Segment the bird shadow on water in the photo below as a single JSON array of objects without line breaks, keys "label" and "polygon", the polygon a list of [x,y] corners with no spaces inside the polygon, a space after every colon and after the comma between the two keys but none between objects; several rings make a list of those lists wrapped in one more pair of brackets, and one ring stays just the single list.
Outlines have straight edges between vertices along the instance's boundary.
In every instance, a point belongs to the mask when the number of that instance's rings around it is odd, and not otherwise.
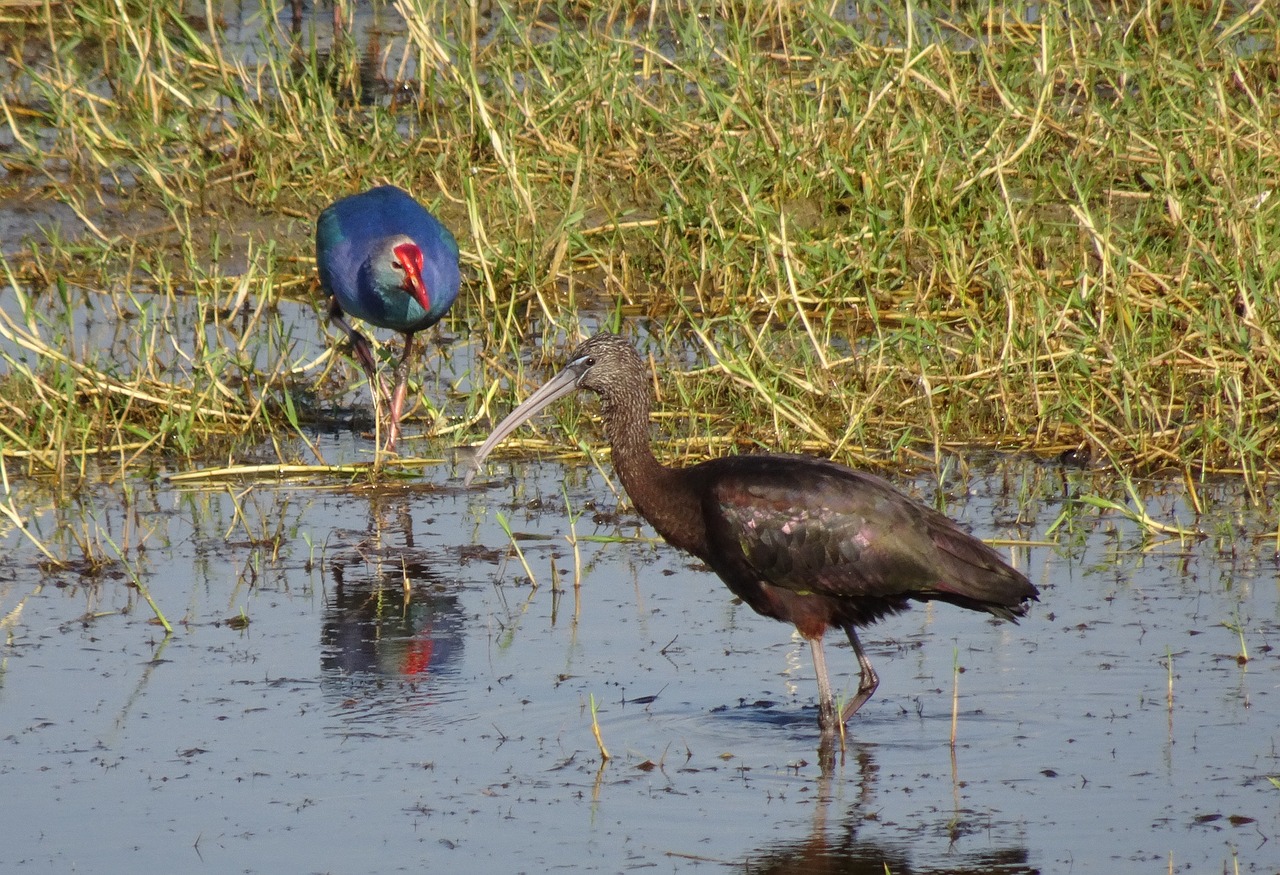
[{"label": "bird shadow on water", "polygon": [[712,708],[711,712],[716,718],[731,721],[734,725],[767,726],[786,733],[789,737],[801,740],[812,738],[816,745],[818,738],[818,708],[814,706],[796,706],[769,699],[759,699],[752,701],[742,699],[735,705],[723,705]]},{"label": "bird shadow on water", "polygon": [[[742,697],[737,704],[714,706],[710,712],[715,719],[728,721],[733,727],[768,727],[776,733],[783,733],[788,739],[802,743],[811,742],[816,750],[823,746],[823,737],[820,732],[818,718],[819,710],[816,704],[798,704],[782,700],[763,698],[750,701]],[[891,726],[909,712],[893,712],[884,717],[878,716],[873,709],[857,715],[848,722],[845,731],[846,745],[851,744],[860,732],[872,733],[874,727],[881,725]]]}]

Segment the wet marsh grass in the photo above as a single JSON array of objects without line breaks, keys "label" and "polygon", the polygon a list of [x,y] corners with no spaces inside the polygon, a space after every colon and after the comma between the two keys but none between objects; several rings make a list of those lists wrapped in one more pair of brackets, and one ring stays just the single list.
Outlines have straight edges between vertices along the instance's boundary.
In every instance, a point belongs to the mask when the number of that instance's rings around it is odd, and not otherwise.
[{"label": "wet marsh grass", "polygon": [[[307,302],[315,295],[310,219],[332,198],[383,180],[412,189],[455,231],[463,248],[465,287],[443,330],[471,340],[463,377],[435,387],[450,444],[471,439],[526,392],[583,332],[621,324],[655,363],[664,456],[674,462],[755,447],[829,454],[848,461],[935,465],[960,446],[1052,454],[1081,450],[1122,472],[1239,475],[1260,491],[1280,464],[1280,197],[1280,109],[1272,86],[1280,70],[1280,22],[1268,4],[1071,5],[1041,22],[1006,11],[877,6],[850,20],[815,5],[497,3],[482,7],[406,1],[374,6],[389,29],[328,52],[328,9],[307,19],[297,37],[262,9],[254,38],[234,44],[217,4],[52,3],[20,9],[6,44],[15,83],[0,99],[15,140],[4,156],[9,195],[66,202],[87,230],[49,233],[5,257],[4,281],[21,306],[0,308],[1,402],[14,414],[0,439],[5,456],[39,474],[79,475],[93,456],[120,467],[230,463],[269,436],[280,465],[316,461],[284,435],[302,435],[354,369],[297,349],[330,341]],[[103,349],[83,343],[72,311],[96,308],[126,342]]]}]

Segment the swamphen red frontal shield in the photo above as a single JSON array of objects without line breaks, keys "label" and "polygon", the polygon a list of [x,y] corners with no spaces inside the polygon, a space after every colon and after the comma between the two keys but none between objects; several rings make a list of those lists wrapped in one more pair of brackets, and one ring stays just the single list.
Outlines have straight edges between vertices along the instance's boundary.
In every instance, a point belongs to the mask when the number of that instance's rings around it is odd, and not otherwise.
[{"label": "swamphen red frontal shield", "polygon": [[[819,724],[825,736],[851,717],[872,695],[879,682],[854,629],[908,608],[911,601],[939,600],[1008,620],[1024,615],[1039,591],[996,552],[947,517],[906,496],[880,478],[819,458],[767,454],[728,456],[685,468],[666,468],[655,459],[648,438],[651,376],[631,344],[614,334],[596,334],[573,351],[568,365],[505,418],[476,452],[467,484],[491,450],[518,426],[557,399],[583,388],[601,396],[603,421],[615,471],[636,508],[667,542],[698,557],[715,571],[733,593],[762,615],[793,623],[810,644],[819,688]],[[822,637],[831,625],[844,629],[858,659],[861,675],[858,691],[837,716],[822,646]]]},{"label": "swamphen red frontal shield", "polygon": [[383,186],[336,201],[319,215],[316,228],[317,265],[322,289],[329,298],[329,318],[344,331],[376,397],[386,398],[385,388],[377,377],[375,362],[368,342],[344,317],[352,316],[379,327],[395,330],[405,335],[405,346],[395,370],[395,385],[390,397],[390,419],[387,448],[394,451],[407,390],[408,362],[412,352],[415,333],[436,324],[454,303],[460,287],[459,252],[455,238],[438,220],[407,193],[393,186]]}]

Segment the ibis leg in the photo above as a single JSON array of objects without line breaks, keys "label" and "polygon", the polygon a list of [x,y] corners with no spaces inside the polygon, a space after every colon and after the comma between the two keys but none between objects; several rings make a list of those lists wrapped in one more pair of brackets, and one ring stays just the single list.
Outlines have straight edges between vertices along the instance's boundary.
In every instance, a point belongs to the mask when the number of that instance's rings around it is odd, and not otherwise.
[{"label": "ibis leg", "polygon": [[821,636],[809,639],[819,691],[819,729],[824,736],[834,733],[837,729],[837,717],[835,703],[827,672]]},{"label": "ibis leg", "polygon": [[860,668],[860,682],[858,690],[854,697],[843,709],[840,719],[842,723],[847,722],[874,693],[879,683],[879,678],[866,655],[856,634],[855,627],[851,623],[844,628],[858,660]]}]

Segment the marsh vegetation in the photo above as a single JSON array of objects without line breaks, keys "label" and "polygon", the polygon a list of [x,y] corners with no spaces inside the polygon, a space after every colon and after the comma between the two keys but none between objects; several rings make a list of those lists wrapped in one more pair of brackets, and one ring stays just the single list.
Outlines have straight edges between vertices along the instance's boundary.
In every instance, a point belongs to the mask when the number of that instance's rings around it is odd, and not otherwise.
[{"label": "marsh vegetation", "polygon": [[4,192],[12,203],[66,205],[60,218],[5,244],[2,340],[5,459],[33,473],[82,471],[88,455],[118,467],[207,465],[211,458],[315,464],[301,436],[358,373],[322,352],[309,222],[332,198],[386,180],[429,202],[461,240],[467,277],[445,330],[470,339],[469,357],[437,382],[431,362],[420,374],[444,414],[425,429],[459,443],[521,396],[565,343],[598,324],[625,324],[663,366],[657,387],[671,455],[692,458],[755,446],[814,452],[857,463],[937,464],[949,448],[978,446],[1046,455],[1078,451],[1123,473],[1169,472],[1189,483],[1231,472],[1259,491],[1276,469],[1280,373],[1277,333],[1280,148],[1275,98],[1280,28],[1270,5],[1072,3],[1062,7],[865,4],[533,3],[454,4],[404,0],[352,9],[307,8],[300,22],[272,4],[116,2],[6,4]]}]

